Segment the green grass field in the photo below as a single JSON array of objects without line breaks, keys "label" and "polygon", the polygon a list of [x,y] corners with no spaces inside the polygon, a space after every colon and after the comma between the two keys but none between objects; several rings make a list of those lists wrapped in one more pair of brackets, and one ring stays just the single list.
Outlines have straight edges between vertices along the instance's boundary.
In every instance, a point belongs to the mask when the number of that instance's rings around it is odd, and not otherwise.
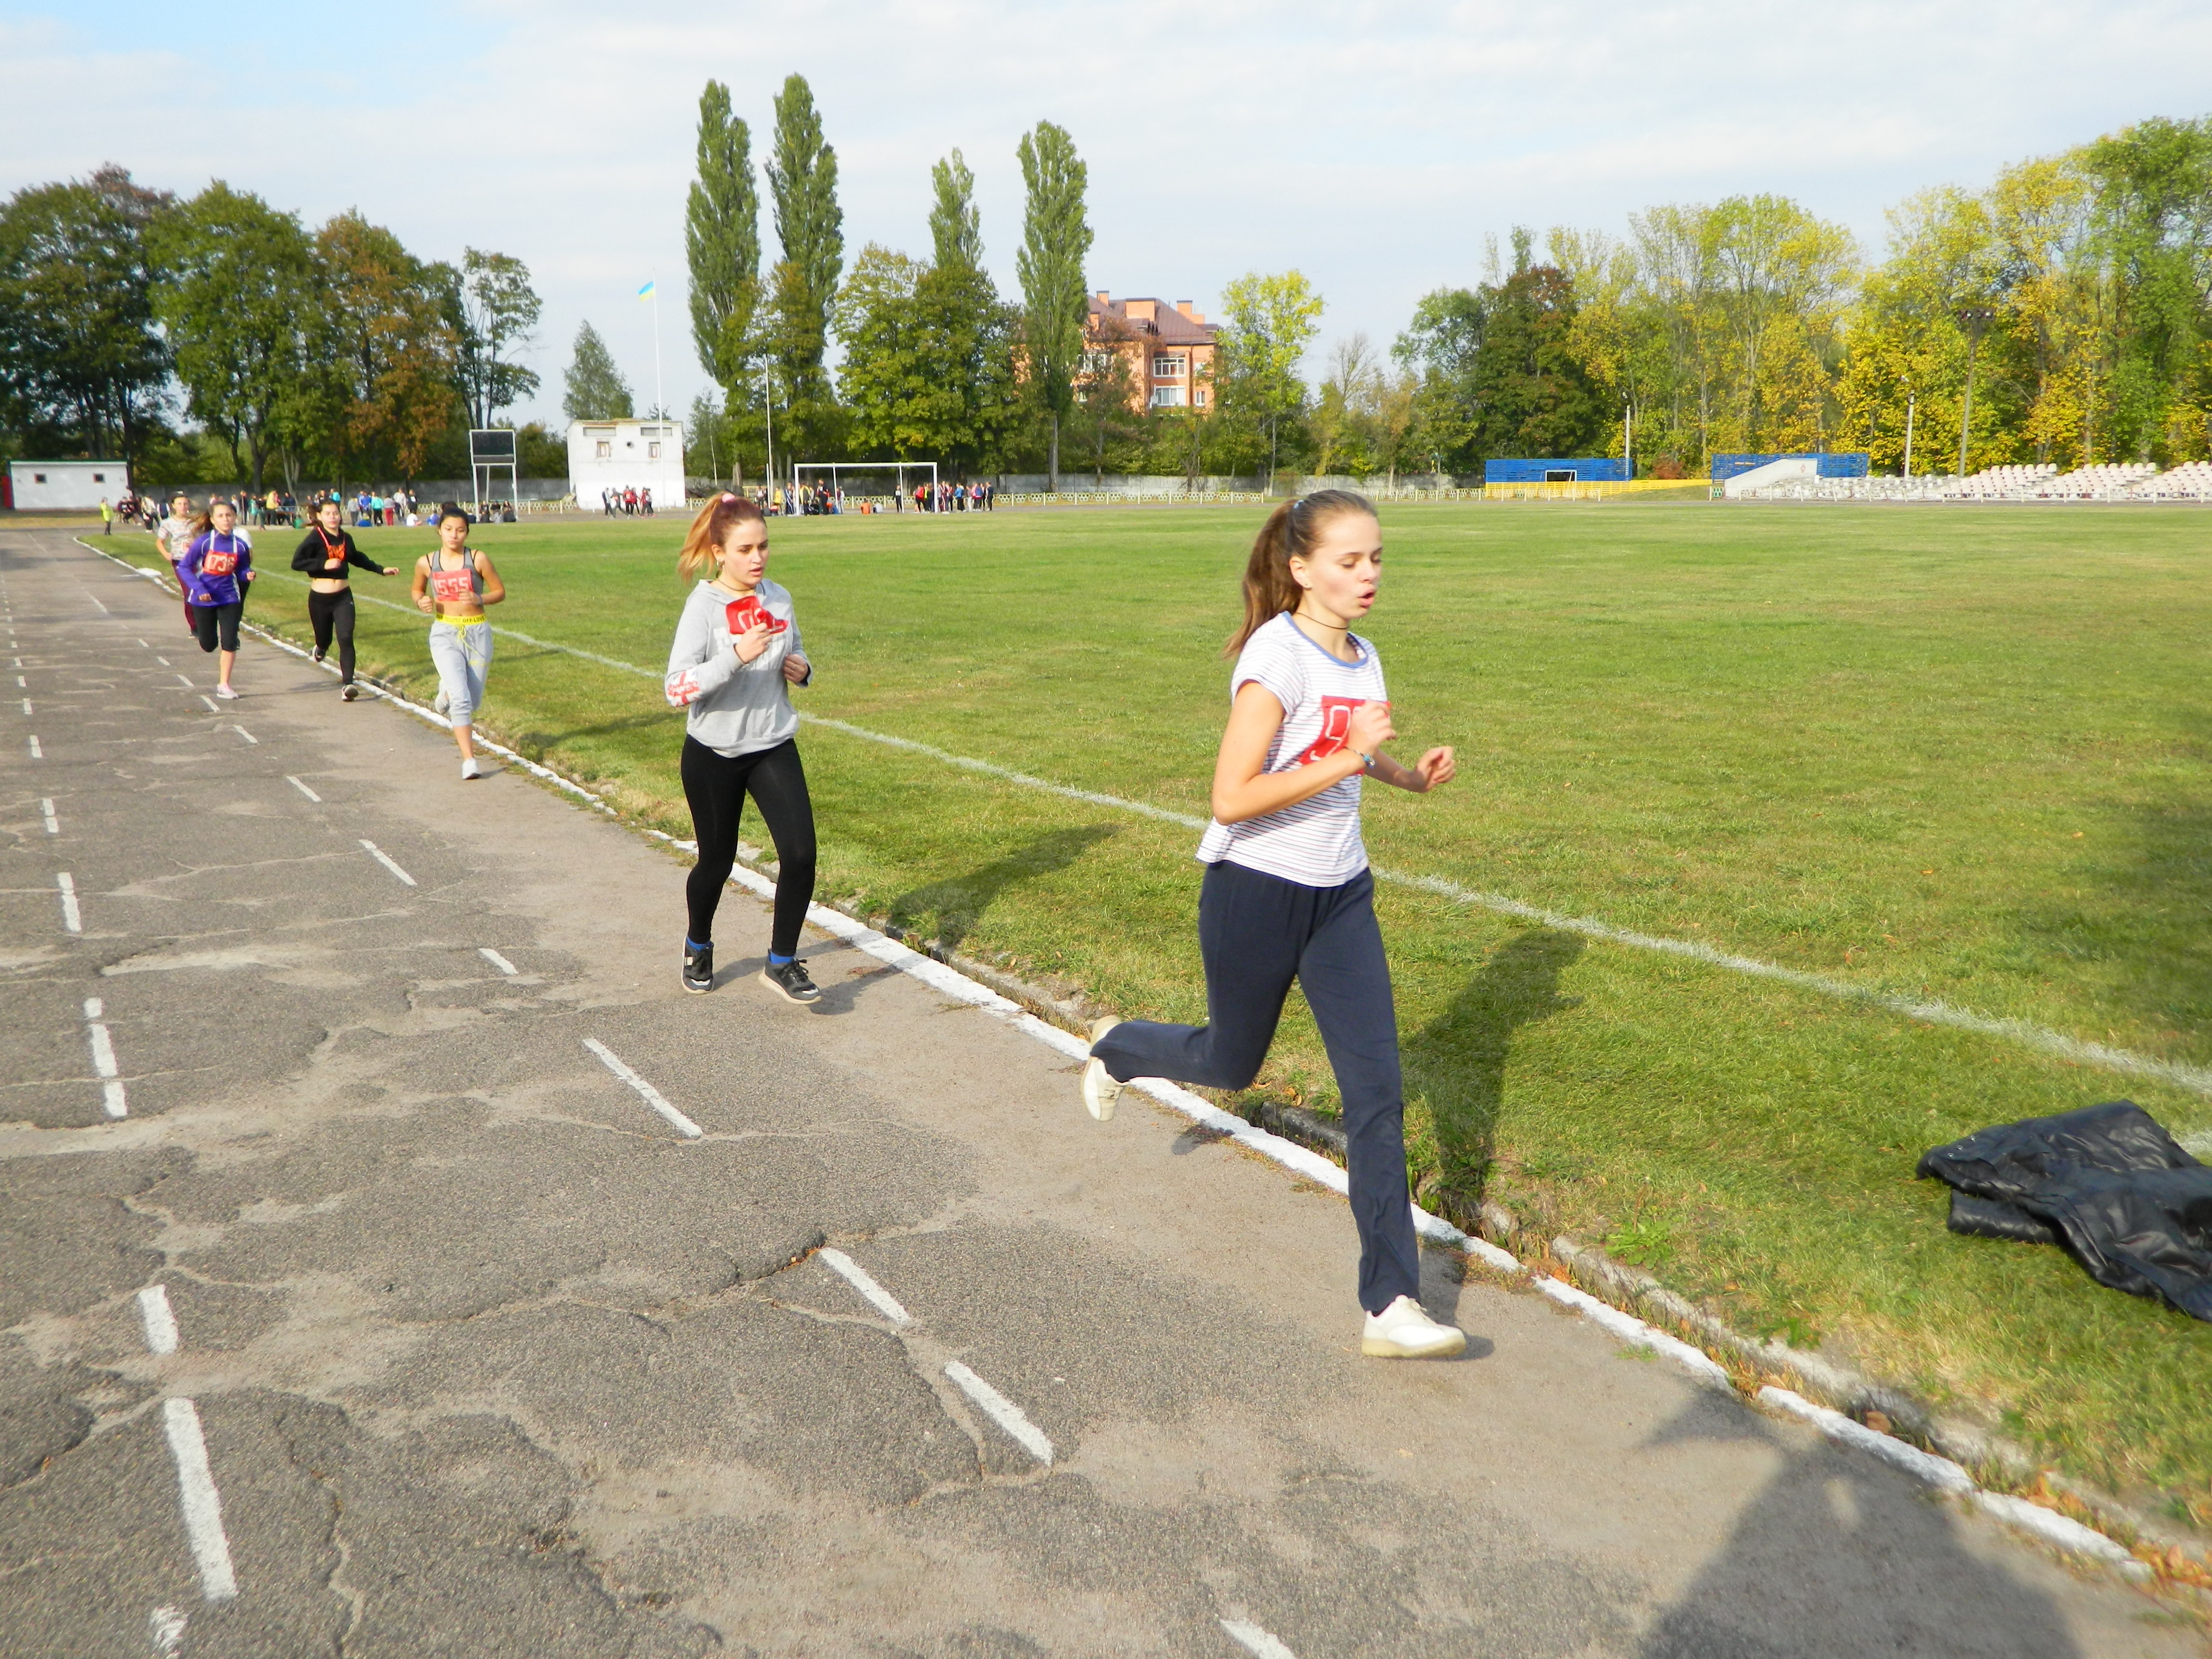
[{"label": "green grass field", "polygon": [[[2208,517],[2190,510],[1795,508],[1672,504],[1404,507],[1387,513],[1385,589],[1368,629],[1382,650],[1406,755],[1437,741],[1460,746],[1461,780],[1433,799],[1370,790],[1369,846],[1377,865],[2176,1060],[2212,1065],[2212,768],[2207,757]],[[1485,1194],[1538,1224],[1602,1241],[1745,1328],[1833,1351],[2036,1447],[2067,1472],[2212,1522],[2212,1328],[2095,1286],[2059,1253],[1947,1234],[1945,1190],[1911,1178],[1921,1150],[1985,1124],[2130,1096],[2185,1137],[2212,1129],[2212,1101],[1726,969],[1550,930],[1398,886],[1377,895],[1396,975],[1417,1176],[1426,1194]],[[817,676],[801,708],[1060,782],[1200,815],[1226,698],[1225,636],[1256,511],[1158,509],[779,523],[771,574],[793,591]],[[802,735],[823,839],[823,890],[972,952],[1072,979],[1126,1014],[1200,1016],[1192,832],[1051,795],[815,727]],[[682,723],[647,678],[501,639],[484,726],[677,835],[688,833],[675,767]],[[513,593],[497,624],[659,671],[683,596],[672,568],[681,523],[487,527]],[[362,606],[363,666],[428,693],[433,684],[419,619]],[[1295,1008],[1263,1086],[1328,1109],[1328,1074],[1310,1022]],[[249,614],[304,637],[304,586],[264,580]],[[366,550],[404,568],[428,535],[370,532]],[[358,592],[404,600],[404,581],[362,579]],[[264,563],[281,566],[291,538],[264,532]]]}]

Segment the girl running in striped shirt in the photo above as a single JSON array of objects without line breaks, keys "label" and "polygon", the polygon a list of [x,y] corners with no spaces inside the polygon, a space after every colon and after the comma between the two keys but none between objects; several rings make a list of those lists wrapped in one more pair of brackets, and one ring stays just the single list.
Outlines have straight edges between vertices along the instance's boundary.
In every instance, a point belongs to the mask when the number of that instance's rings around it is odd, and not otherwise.
[{"label": "girl running in striped shirt", "polygon": [[1245,621],[1231,643],[1232,703],[1212,787],[1212,818],[1196,854],[1206,866],[1197,922],[1208,988],[1208,1024],[1200,1027],[1103,1018],[1097,1023],[1081,1090],[1093,1117],[1106,1120],[1127,1079],[1150,1076],[1233,1091],[1249,1086],[1266,1058],[1292,978],[1300,983],[1324,1041],[1340,1090],[1348,1152],[1349,1195],[1361,1246],[1358,1296],[1365,1316],[1362,1352],[1382,1358],[1442,1357],[1464,1350],[1463,1333],[1429,1319],[1419,1303],[1419,1261],[1406,1172],[1399,1048],[1389,972],[1376,916],[1358,814],[1364,777],[1425,795],[1455,775],[1454,750],[1434,747],[1407,768],[1381,751],[1395,734],[1379,658],[1372,644],[1350,631],[1375,602],[1382,545],[1372,505],[1353,492],[1324,489],[1278,508],[1255,541],[1243,580]]}]

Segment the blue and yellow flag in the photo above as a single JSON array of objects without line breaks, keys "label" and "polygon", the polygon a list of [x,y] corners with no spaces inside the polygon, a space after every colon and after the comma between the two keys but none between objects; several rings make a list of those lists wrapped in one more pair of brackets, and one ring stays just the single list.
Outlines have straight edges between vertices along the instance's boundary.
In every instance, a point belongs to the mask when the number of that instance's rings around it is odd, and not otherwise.
[{"label": "blue and yellow flag", "polygon": [[656,292],[656,281],[648,280],[637,292],[637,297],[642,301],[653,297]]}]

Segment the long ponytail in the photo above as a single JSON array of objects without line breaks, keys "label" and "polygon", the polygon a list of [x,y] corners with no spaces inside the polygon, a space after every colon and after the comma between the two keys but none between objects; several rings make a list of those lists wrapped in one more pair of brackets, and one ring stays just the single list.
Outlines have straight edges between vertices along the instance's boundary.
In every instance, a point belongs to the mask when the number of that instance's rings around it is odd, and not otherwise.
[{"label": "long ponytail", "polygon": [[1243,580],[1244,621],[1224,647],[1224,656],[1234,659],[1254,634],[1279,614],[1297,609],[1304,591],[1290,572],[1291,559],[1310,556],[1328,522],[1349,512],[1376,516],[1371,501],[1354,491],[1331,489],[1316,491],[1286,502],[1270,515],[1255,539]]}]

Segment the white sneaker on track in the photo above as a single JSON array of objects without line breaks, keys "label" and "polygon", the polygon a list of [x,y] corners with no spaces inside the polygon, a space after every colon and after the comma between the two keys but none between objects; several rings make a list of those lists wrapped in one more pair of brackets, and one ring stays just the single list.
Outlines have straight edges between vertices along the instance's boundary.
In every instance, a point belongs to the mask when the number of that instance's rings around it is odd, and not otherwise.
[{"label": "white sneaker on track", "polygon": [[465,781],[479,779],[482,775],[478,763],[474,757],[462,760],[460,776]]},{"label": "white sneaker on track", "polygon": [[1369,1315],[1365,1319],[1361,1352],[1370,1357],[1406,1358],[1448,1357],[1462,1352],[1467,1344],[1462,1330],[1432,1321],[1414,1298],[1401,1295],[1380,1314]]},{"label": "white sneaker on track", "polygon": [[227,700],[235,700],[240,696],[230,685],[219,684],[216,689],[215,695],[217,698]]},{"label": "white sneaker on track", "polygon": [[[1102,1061],[1093,1057],[1085,1062],[1080,1086],[1084,1103],[1094,1120],[1103,1122],[1112,1119],[1118,1098],[1125,1085],[1111,1077]],[[1091,1033],[1094,1045],[1121,1021],[1109,1016],[1094,1020]]]}]

